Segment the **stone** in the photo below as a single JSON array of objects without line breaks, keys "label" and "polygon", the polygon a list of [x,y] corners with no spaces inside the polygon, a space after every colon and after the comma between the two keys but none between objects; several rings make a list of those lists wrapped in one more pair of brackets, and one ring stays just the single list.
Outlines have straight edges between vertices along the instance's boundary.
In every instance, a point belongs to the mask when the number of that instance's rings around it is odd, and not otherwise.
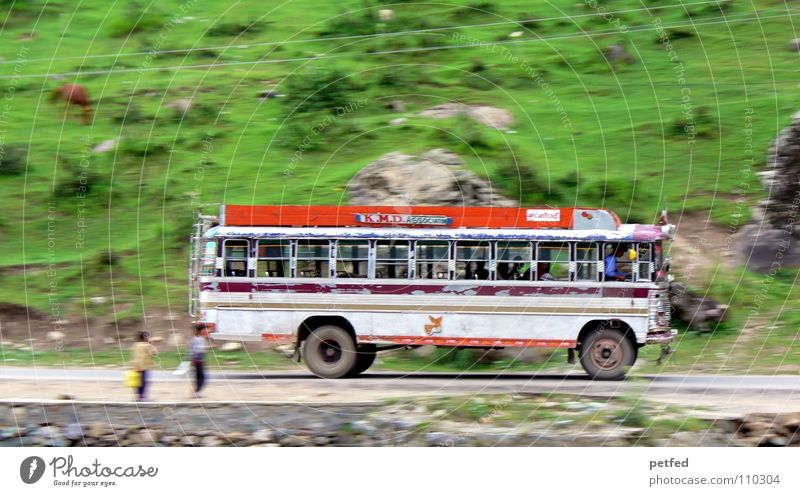
[{"label": "stone", "polygon": [[167,104],[167,108],[175,110],[182,114],[189,112],[194,105],[193,98],[182,98],[173,101]]},{"label": "stone", "polygon": [[507,110],[485,105],[470,106],[462,103],[445,103],[425,110],[419,113],[420,116],[436,119],[444,119],[460,115],[464,115],[480,123],[493,128],[503,130],[507,128],[513,124],[513,114]]},{"label": "stone", "polygon": [[380,9],[378,12],[379,19],[384,22],[390,21],[394,19],[394,11],[391,9]]},{"label": "stone", "polygon": [[69,440],[74,442],[79,441],[83,439],[83,428],[78,422],[74,422],[67,425],[64,430],[64,437]]},{"label": "stone", "polygon": [[56,342],[63,341],[65,337],[65,333],[58,331],[51,331],[46,334],[46,336],[47,340]]},{"label": "stone", "polygon": [[390,111],[398,113],[402,113],[406,111],[406,103],[401,100],[394,100],[389,102],[385,105]]},{"label": "stone", "polygon": [[214,447],[223,446],[225,443],[220,439],[216,436],[208,436],[203,438],[202,446],[207,447]]},{"label": "stone", "polygon": [[101,438],[104,436],[111,434],[113,435],[113,431],[112,427],[108,424],[100,422],[94,422],[90,427],[88,433],[89,436],[95,438]]},{"label": "stone", "polygon": [[390,121],[390,125],[396,126],[401,125],[407,122],[407,118],[401,117],[402,118],[397,118],[393,119]]},{"label": "stone", "polygon": [[261,429],[256,431],[252,433],[252,438],[255,442],[262,443],[267,443],[274,442],[277,438],[275,432],[271,429]]},{"label": "stone", "polygon": [[788,46],[789,50],[792,51],[796,51],[794,52],[800,51],[800,38],[796,38],[796,39],[791,40]]},{"label": "stone", "polygon": [[233,352],[241,350],[243,347],[242,343],[238,342],[225,342],[220,348],[221,351],[226,352]]},{"label": "stone", "polygon": [[783,268],[792,268],[800,266],[800,240],[788,230],[772,228],[768,225],[751,224],[743,227],[735,234],[731,245],[732,251],[740,263],[744,264],[753,272],[766,273]]},{"label": "stone", "polygon": [[417,156],[394,152],[387,154],[365,167],[352,178],[347,187],[350,203],[357,205],[431,205],[516,206],[516,202],[500,195],[489,181],[479,177],[463,168],[464,162],[458,155],[448,150],[435,149]]},{"label": "stone", "polygon": [[627,64],[631,64],[635,62],[634,57],[630,54],[625,46],[620,44],[614,44],[603,49],[603,54],[606,59],[607,60],[612,63],[618,62],[622,62]]},{"label": "stone", "polygon": [[522,36],[524,32],[520,31],[513,31],[515,32],[511,32],[508,36],[510,38],[517,38]]},{"label": "stone", "polygon": [[272,99],[281,96],[275,89],[266,89],[259,92],[258,95],[259,98],[266,100]]},{"label": "stone", "polygon": [[457,437],[448,433],[440,432],[430,432],[425,435],[425,439],[427,446],[451,447],[456,445]]},{"label": "stone", "polygon": [[189,436],[183,436],[181,439],[181,444],[185,446],[194,446],[198,445],[201,439],[200,437],[191,435],[187,435]]},{"label": "stone", "polygon": [[724,321],[727,314],[728,306],[720,303],[709,297],[697,294],[681,283],[673,282],[669,288],[669,293],[670,303],[673,309],[673,316],[681,320],[687,324],[701,331],[709,331],[713,330],[711,325],[720,323]]},{"label": "stone", "polygon": [[[109,139],[111,140],[106,140],[102,142],[93,148],[93,153],[103,153],[107,152],[112,151],[116,149],[118,141],[115,139]],[[96,298],[92,298],[93,301]]]}]

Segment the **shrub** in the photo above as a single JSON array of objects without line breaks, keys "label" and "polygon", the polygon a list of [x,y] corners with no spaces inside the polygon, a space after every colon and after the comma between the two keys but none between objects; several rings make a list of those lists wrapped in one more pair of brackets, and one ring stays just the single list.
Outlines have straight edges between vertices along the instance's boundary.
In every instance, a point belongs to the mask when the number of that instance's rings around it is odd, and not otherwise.
[{"label": "shrub", "polygon": [[108,29],[109,35],[113,37],[123,37],[138,33],[159,31],[165,24],[165,20],[166,14],[156,8],[152,7],[145,9],[138,2],[134,1],[127,4],[123,9],[122,13],[110,21]]},{"label": "shrub", "polygon": [[283,100],[286,115],[297,114],[320,111],[335,112],[337,108],[345,107],[355,99],[355,94],[360,88],[343,72],[337,69],[325,69],[311,71],[293,76],[287,83],[286,96]]},{"label": "shrub", "polygon": [[26,155],[22,148],[23,147],[11,146],[0,146],[0,176],[16,176],[22,174],[25,169],[26,161]]},{"label": "shrub", "polygon": [[492,180],[513,198],[519,200],[521,204],[531,202],[536,197],[540,196],[543,190],[542,183],[532,167],[512,159],[503,163],[498,169]]},{"label": "shrub", "polygon": [[77,158],[71,157],[61,157],[59,177],[53,192],[54,197],[59,198],[73,198],[80,194],[82,196],[87,196],[96,192],[100,186],[107,184],[108,179],[98,172],[92,157],[83,159],[88,161],[88,163],[84,162]]},{"label": "shrub", "polygon": [[242,21],[222,22],[214,24],[207,32],[207,36],[238,36],[244,34],[252,34],[264,31],[271,22],[260,20],[252,20],[248,21]]},{"label": "shrub", "polygon": [[377,15],[377,11],[373,9],[368,9],[352,14],[341,13],[343,14],[332,18],[326,22],[324,26],[319,32],[319,36],[333,36],[364,35],[375,34],[380,21]]}]

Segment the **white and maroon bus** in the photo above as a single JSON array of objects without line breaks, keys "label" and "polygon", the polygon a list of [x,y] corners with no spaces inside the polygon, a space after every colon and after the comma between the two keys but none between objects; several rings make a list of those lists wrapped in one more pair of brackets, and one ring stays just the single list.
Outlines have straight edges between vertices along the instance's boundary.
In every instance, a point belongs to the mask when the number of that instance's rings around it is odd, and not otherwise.
[{"label": "white and maroon bus", "polygon": [[378,350],[426,345],[464,348],[547,347],[568,349],[571,360],[577,350],[582,366],[593,379],[620,379],[637,358],[638,349],[647,344],[660,344],[665,354],[676,333],[671,329],[664,242],[674,235],[673,225],[621,225],[616,215],[605,209],[571,208],[399,207],[395,206],[254,206],[222,205],[219,217],[200,216],[192,240],[190,313],[209,330],[212,339],[244,341],[255,340],[294,344],[296,359],[302,356],[311,371],[322,378],[337,378],[359,374],[370,367]]}]

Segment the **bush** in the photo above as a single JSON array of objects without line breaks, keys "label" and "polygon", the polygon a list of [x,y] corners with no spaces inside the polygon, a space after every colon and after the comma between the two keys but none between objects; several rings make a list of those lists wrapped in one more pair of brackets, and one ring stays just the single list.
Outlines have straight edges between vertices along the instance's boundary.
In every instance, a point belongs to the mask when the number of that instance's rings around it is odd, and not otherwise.
[{"label": "bush", "polygon": [[500,166],[493,178],[494,182],[506,192],[511,198],[519,200],[520,204],[532,203],[534,198],[538,198],[544,189],[541,181],[536,174],[533,167],[523,164],[511,159]]},{"label": "bush", "polygon": [[311,71],[293,76],[287,83],[286,96],[283,100],[286,115],[323,111],[333,113],[338,108],[345,107],[356,98],[356,93],[360,88],[343,72],[337,69],[324,69]]},{"label": "bush", "polygon": [[135,1],[127,4],[123,9],[122,13],[110,21],[108,29],[109,35],[113,37],[124,37],[135,33],[152,32],[157,31],[165,25],[165,20],[166,14],[158,9],[151,7],[146,10],[137,2]]},{"label": "bush", "polygon": [[214,24],[207,32],[207,36],[238,36],[244,34],[252,34],[264,31],[271,22],[260,20],[252,20],[248,21],[244,21],[222,22]]},{"label": "bush", "polygon": [[319,32],[319,36],[335,36],[366,35],[375,34],[380,21],[377,15],[377,11],[373,9],[369,9],[352,14],[343,13],[330,19]]},{"label": "bush", "polygon": [[95,164],[92,157],[83,159],[88,161],[88,163],[84,162],[77,158],[71,157],[67,158],[61,157],[61,171],[52,195],[57,198],[73,198],[78,195],[85,196],[96,193],[99,187],[107,184],[108,179],[97,172]]},{"label": "bush", "polygon": [[26,155],[22,147],[12,146],[0,146],[0,176],[18,176],[24,172],[26,164]]}]

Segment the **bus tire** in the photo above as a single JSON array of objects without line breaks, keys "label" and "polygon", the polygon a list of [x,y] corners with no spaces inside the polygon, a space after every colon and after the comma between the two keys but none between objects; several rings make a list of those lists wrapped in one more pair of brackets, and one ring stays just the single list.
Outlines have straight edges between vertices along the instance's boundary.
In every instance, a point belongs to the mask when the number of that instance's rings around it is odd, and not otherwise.
[{"label": "bus tire", "polygon": [[357,358],[356,365],[349,375],[354,376],[358,375],[366,371],[374,363],[377,353],[375,344],[365,344],[357,347]]},{"label": "bus tire", "polygon": [[615,329],[602,328],[591,332],[582,343],[580,357],[581,365],[593,380],[618,380],[623,379],[628,368],[633,365],[636,357],[636,351],[633,345],[623,332]]},{"label": "bus tire", "polygon": [[345,377],[353,371],[357,364],[357,350],[353,337],[345,330],[339,327],[331,325],[326,325],[314,329],[304,343],[303,354],[307,365],[311,372],[320,377],[329,379]]}]

